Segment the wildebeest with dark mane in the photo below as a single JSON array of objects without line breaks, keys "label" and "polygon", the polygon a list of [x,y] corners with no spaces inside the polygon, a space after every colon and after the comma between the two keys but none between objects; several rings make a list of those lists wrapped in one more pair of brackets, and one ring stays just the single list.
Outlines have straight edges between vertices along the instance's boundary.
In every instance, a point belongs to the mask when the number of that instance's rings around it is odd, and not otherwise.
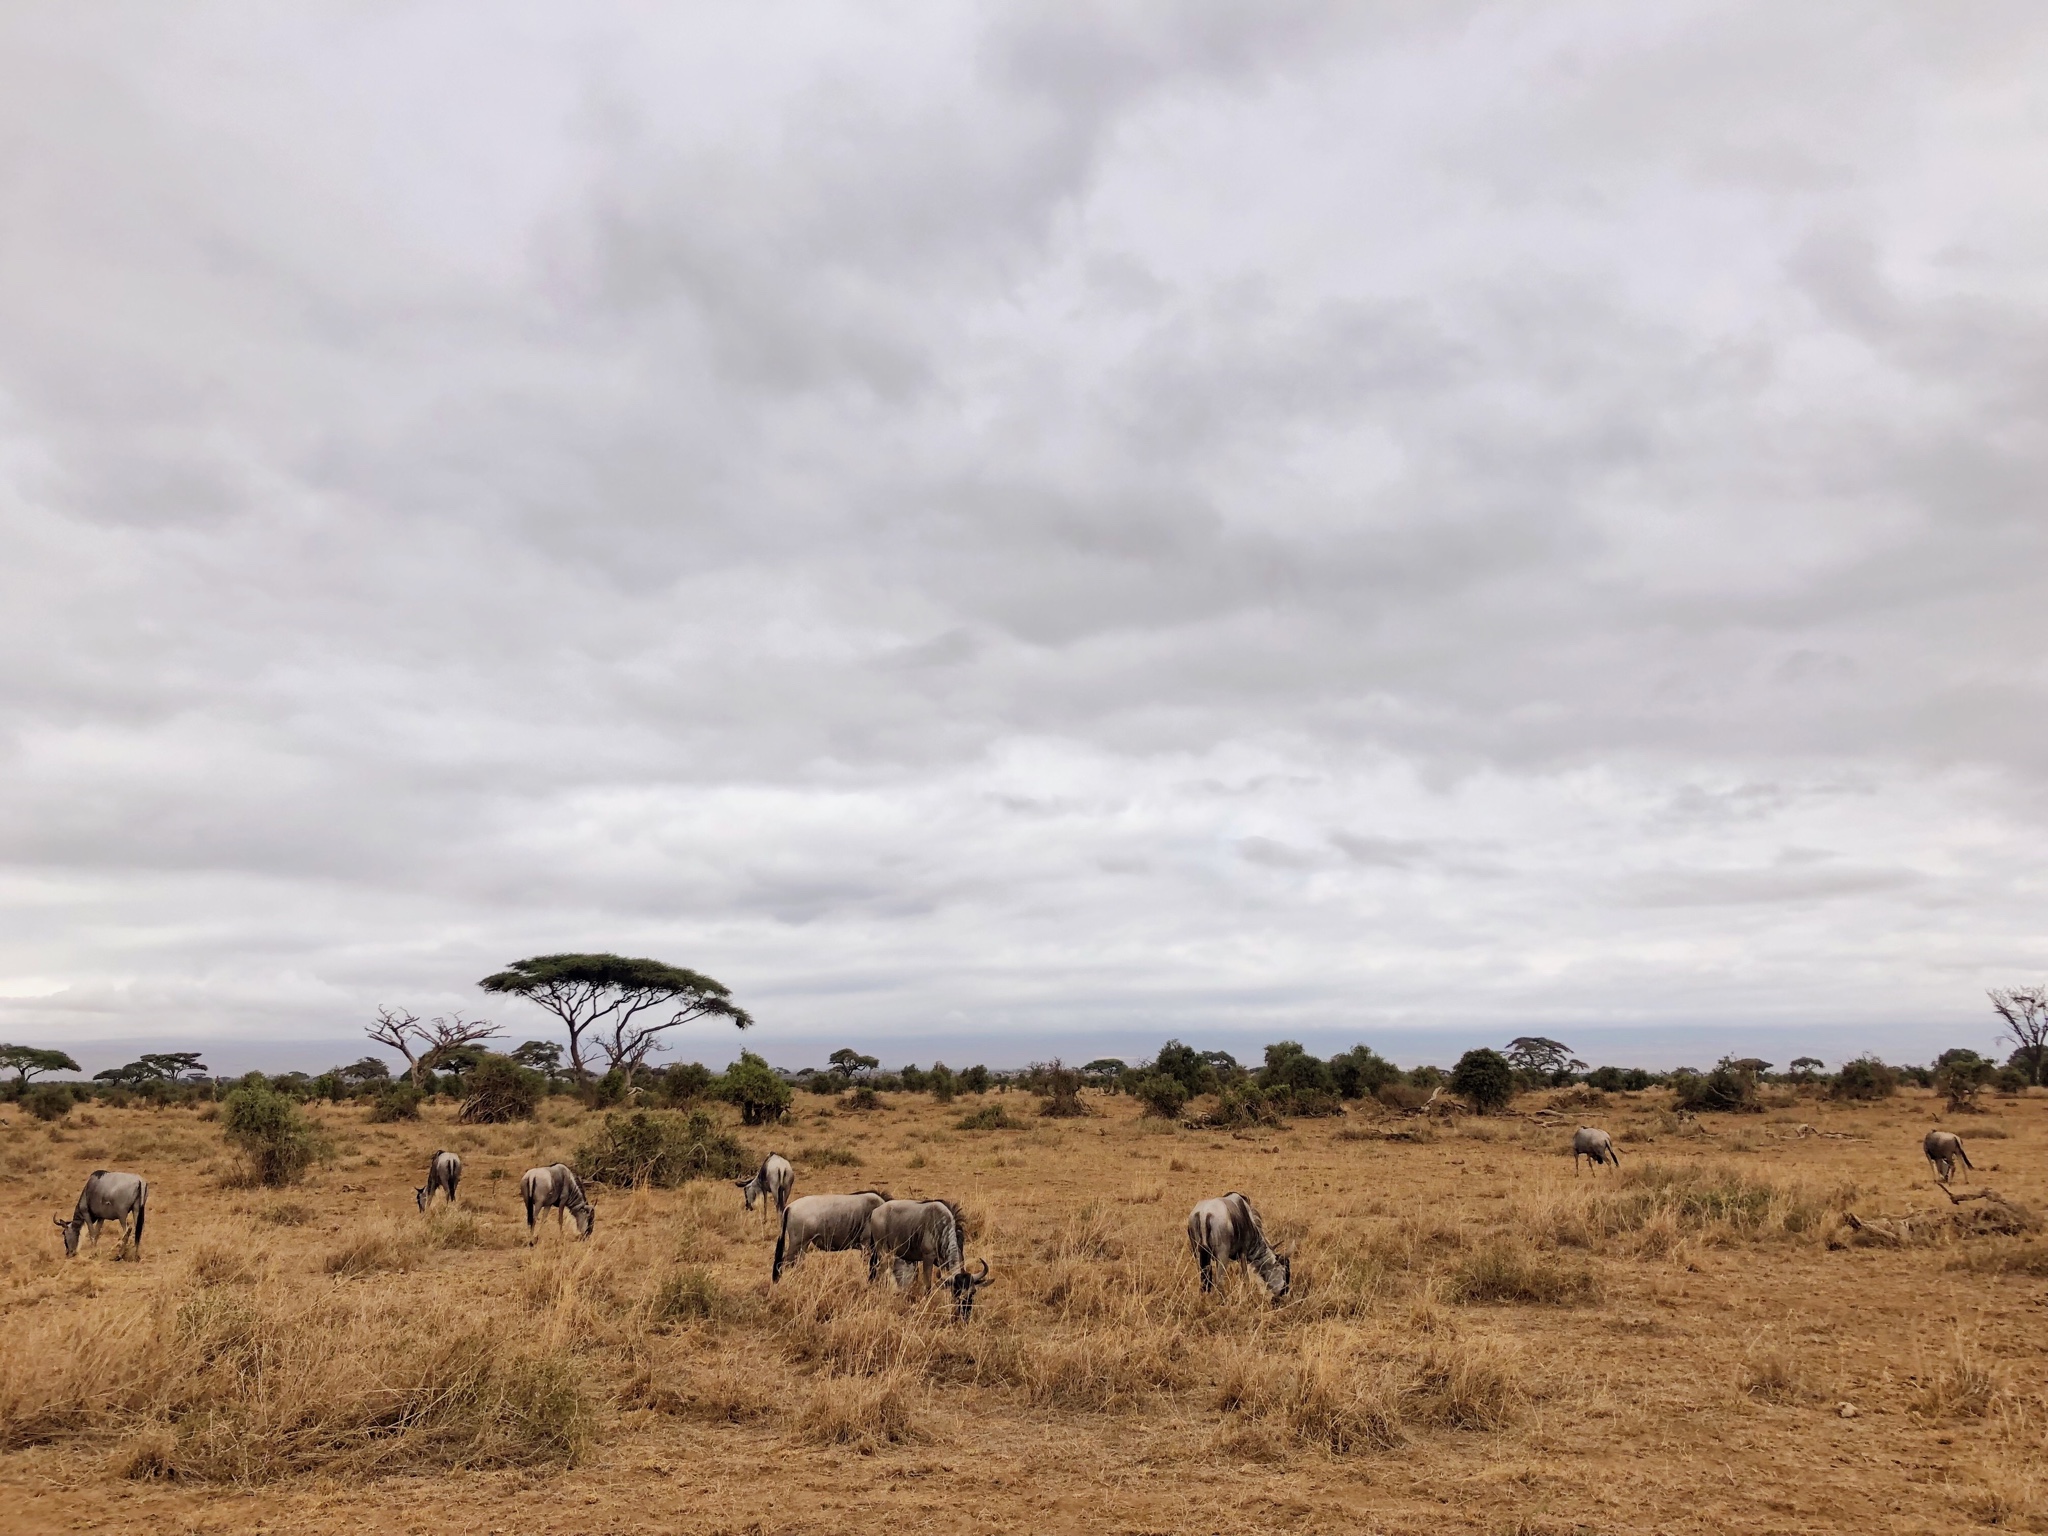
[{"label": "wildebeest with dark mane", "polygon": [[75,1256],[81,1231],[89,1229],[93,1245],[97,1246],[103,1221],[119,1221],[122,1233],[122,1247],[139,1260],[145,1222],[148,1186],[140,1176],[125,1172],[97,1170],[88,1175],[70,1220],[52,1218],[63,1234],[66,1257]]},{"label": "wildebeest with dark mane", "polygon": [[446,1150],[439,1150],[434,1153],[430,1161],[428,1183],[424,1186],[416,1188],[416,1202],[418,1209],[424,1212],[428,1207],[435,1192],[442,1191],[451,1205],[456,1202],[457,1190],[462,1174],[462,1162],[458,1155]]},{"label": "wildebeest with dark mane", "polygon": [[892,1278],[899,1289],[914,1282],[922,1275],[928,1284],[934,1281],[946,1284],[952,1292],[956,1315],[963,1320],[971,1315],[976,1291],[989,1282],[989,1266],[984,1258],[979,1276],[966,1271],[963,1252],[964,1231],[957,1207],[945,1200],[892,1200],[876,1208],[868,1217],[866,1241],[870,1282],[876,1278],[883,1257],[890,1259]]},{"label": "wildebeest with dark mane", "polygon": [[1957,1162],[1974,1171],[1974,1166],[1968,1158],[1961,1139],[1956,1133],[1940,1130],[1930,1130],[1923,1143],[1923,1151],[1941,1182],[1948,1183],[1954,1176]]},{"label": "wildebeest with dark mane", "polygon": [[847,1194],[813,1195],[792,1200],[784,1209],[771,1269],[771,1281],[778,1281],[783,1270],[794,1263],[808,1250],[844,1251],[864,1246],[869,1214],[890,1199],[885,1192],[868,1190]]},{"label": "wildebeest with dark mane", "polygon": [[1619,1156],[1608,1131],[1582,1126],[1574,1132],[1572,1144],[1575,1174],[1579,1173],[1579,1160],[1583,1156],[1596,1166],[1604,1164],[1619,1168]]},{"label": "wildebeest with dark mane", "polygon": [[1233,1191],[1220,1198],[1206,1199],[1195,1206],[1188,1217],[1187,1234],[1200,1268],[1202,1290],[1207,1293],[1218,1283],[1213,1268],[1241,1261],[1256,1271],[1276,1305],[1291,1289],[1291,1257],[1276,1255],[1266,1238],[1259,1217],[1246,1196]]},{"label": "wildebeest with dark mane", "polygon": [[537,1241],[536,1221],[538,1213],[553,1207],[560,1227],[564,1211],[574,1217],[580,1238],[589,1238],[594,1226],[594,1211],[573,1171],[563,1164],[528,1169],[523,1176],[521,1185],[530,1242]]},{"label": "wildebeest with dark mane", "polygon": [[794,1169],[788,1160],[779,1153],[770,1152],[751,1179],[734,1181],[743,1194],[746,1209],[752,1212],[758,1199],[772,1199],[772,1210],[778,1215],[788,1207],[794,1184]]}]

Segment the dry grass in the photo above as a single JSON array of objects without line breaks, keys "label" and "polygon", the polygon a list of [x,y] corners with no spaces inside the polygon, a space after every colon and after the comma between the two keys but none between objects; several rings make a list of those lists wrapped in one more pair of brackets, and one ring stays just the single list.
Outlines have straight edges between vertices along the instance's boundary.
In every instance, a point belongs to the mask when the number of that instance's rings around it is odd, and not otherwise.
[{"label": "dry grass", "polygon": [[[589,1117],[555,1102],[529,1127],[363,1126],[353,1110],[320,1112],[343,1156],[284,1199],[226,1193],[204,1167],[220,1155],[217,1128],[193,1116],[109,1111],[92,1139],[7,1126],[0,1206],[28,1232],[70,1203],[90,1145],[160,1148],[148,1254],[141,1266],[23,1246],[0,1255],[0,1462],[18,1487],[84,1490],[152,1478],[192,1523],[244,1520],[206,1490],[248,1482],[303,1529],[403,1523],[418,1486],[382,1477],[432,1472],[451,1528],[534,1527],[468,1471],[507,1467],[545,1502],[567,1490],[550,1469],[591,1460],[604,1529],[671,1507],[672,1489],[637,1469],[688,1464],[706,1527],[805,1529],[810,1507],[761,1470],[764,1457],[860,1468],[847,1517],[929,1525],[911,1469],[944,1462],[966,1508],[1000,1530],[1045,1497],[1078,1498],[1095,1528],[1179,1529],[1186,1498],[1246,1529],[1299,1526],[1292,1501],[1341,1501],[1368,1479],[1392,1529],[1884,1528],[1901,1505],[2019,1526],[2042,1517],[2043,1442],[2028,1282],[2048,1272],[2039,1240],[1958,1239],[1933,1249],[1830,1252],[1828,1226],[1858,1188],[1876,1211],[1913,1203],[1918,1134],[1900,1108],[1801,1107],[1870,1140],[1762,1140],[1737,1163],[1720,1136],[1686,1128],[1619,1172],[1576,1177],[1553,1129],[1506,1118],[1397,1143],[1306,1123],[1243,1138],[1139,1121],[1132,1105],[1100,1100],[1086,1122],[1041,1123],[998,1139],[953,1129],[963,1110],[906,1096],[830,1145],[808,1102],[791,1131],[802,1194],[866,1184],[957,1199],[995,1278],[962,1326],[945,1298],[869,1287],[860,1254],[815,1254],[775,1287],[765,1277],[774,1228],[722,1182],[600,1194],[597,1235],[586,1243],[548,1223],[530,1250],[513,1196],[518,1169],[574,1149]],[[1234,1187],[1251,1193],[1294,1267],[1295,1291],[1277,1308],[1241,1267],[1203,1297],[1180,1229],[1193,1200]],[[1951,1425],[1953,1467],[1938,1484],[1835,1470],[1835,1401],[1863,1404],[1856,1430],[1905,1467]],[[472,1168],[461,1207],[418,1214],[410,1192],[434,1144],[460,1144]],[[1657,1133],[1658,1104],[1620,1094],[1598,1112],[1629,1148]],[[2048,1100],[2009,1109],[2009,1162],[2048,1144]],[[1757,1475],[1702,1483],[1695,1469],[1736,1457]],[[1814,1502],[1788,1513],[1772,1490],[1811,1487]]]}]

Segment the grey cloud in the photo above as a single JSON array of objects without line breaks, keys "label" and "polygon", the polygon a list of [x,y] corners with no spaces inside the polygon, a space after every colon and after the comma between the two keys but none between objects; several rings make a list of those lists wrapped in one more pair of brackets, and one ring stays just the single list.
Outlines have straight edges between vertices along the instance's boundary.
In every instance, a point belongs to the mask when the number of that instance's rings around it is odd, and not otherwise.
[{"label": "grey cloud", "polygon": [[[9,1030],[334,1030],[378,1000],[449,1006],[515,954],[581,945],[673,954],[736,985],[773,1031],[1241,1030],[1414,1028],[1504,1020],[1973,1019],[1979,984],[2048,958],[2026,859],[2048,816],[2040,711],[2044,330],[2024,231],[2040,200],[2032,127],[1953,110],[2025,75],[2048,30],[2013,8],[1931,23],[1904,13],[1582,5],[1530,19],[1508,7],[1000,7],[926,23],[823,13],[773,39],[739,10],[654,19],[596,8],[507,33],[483,10],[315,11],[257,33],[210,11],[108,24],[45,10],[0,21],[0,165],[14,194],[0,252],[0,817],[1,978],[55,979],[65,991],[0,999]],[[1489,980],[1446,1000],[1440,977],[1482,953]]]}]

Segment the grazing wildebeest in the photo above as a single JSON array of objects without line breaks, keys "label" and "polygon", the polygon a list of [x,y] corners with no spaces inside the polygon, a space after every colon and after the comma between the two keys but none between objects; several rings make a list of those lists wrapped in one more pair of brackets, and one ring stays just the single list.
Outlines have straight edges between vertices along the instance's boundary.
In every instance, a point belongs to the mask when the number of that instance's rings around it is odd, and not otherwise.
[{"label": "grazing wildebeest", "polygon": [[462,1164],[459,1156],[446,1150],[436,1151],[431,1160],[427,1185],[416,1189],[416,1203],[419,1210],[426,1211],[436,1190],[445,1192],[448,1202],[454,1204],[457,1197],[457,1190],[462,1174]]},{"label": "grazing wildebeest", "polygon": [[743,1194],[746,1209],[752,1212],[758,1198],[772,1198],[774,1212],[778,1215],[789,1205],[794,1182],[794,1170],[789,1161],[780,1154],[771,1152],[751,1179],[734,1181]]},{"label": "grazing wildebeest", "polygon": [[531,1243],[537,1240],[536,1222],[537,1214],[549,1208],[555,1208],[559,1228],[565,1211],[574,1217],[579,1237],[588,1239],[594,1226],[594,1211],[573,1171],[565,1165],[558,1163],[547,1167],[530,1169],[523,1175],[521,1186]]},{"label": "grazing wildebeest", "polygon": [[778,1281],[784,1268],[795,1263],[806,1250],[843,1251],[863,1246],[866,1239],[868,1217],[873,1210],[889,1201],[887,1193],[869,1190],[850,1194],[805,1196],[791,1201],[784,1209],[772,1263],[771,1281]]},{"label": "grazing wildebeest", "polygon": [[88,1176],[69,1221],[52,1218],[62,1231],[66,1257],[75,1256],[81,1230],[89,1228],[95,1248],[99,1240],[101,1223],[110,1219],[121,1223],[123,1245],[139,1260],[145,1222],[148,1185],[142,1178],[131,1173],[96,1170]]},{"label": "grazing wildebeest", "polygon": [[1579,1173],[1579,1160],[1583,1156],[1596,1166],[1604,1164],[1619,1168],[1619,1156],[1609,1133],[1603,1130],[1582,1126],[1574,1132],[1572,1147],[1575,1175]]},{"label": "grazing wildebeest", "polygon": [[894,1200],[878,1207],[869,1214],[865,1241],[871,1283],[877,1276],[881,1259],[886,1255],[891,1263],[892,1279],[899,1288],[915,1282],[920,1276],[946,1284],[952,1291],[956,1314],[963,1321],[971,1315],[977,1289],[989,1281],[989,1266],[984,1258],[979,1276],[969,1273],[964,1265],[962,1228],[957,1208],[945,1200]]},{"label": "grazing wildebeest", "polygon": [[1218,1283],[1211,1267],[1242,1261],[1256,1271],[1276,1305],[1291,1289],[1291,1257],[1278,1256],[1267,1242],[1261,1222],[1247,1197],[1233,1191],[1220,1198],[1207,1199],[1197,1204],[1188,1217],[1187,1235],[1200,1267],[1202,1291],[1209,1292]]},{"label": "grazing wildebeest", "polygon": [[1922,1150],[1942,1183],[1948,1183],[1954,1175],[1956,1163],[1959,1159],[1963,1166],[1974,1169],[1964,1149],[1961,1138],[1956,1133],[1931,1129],[1924,1141]]}]

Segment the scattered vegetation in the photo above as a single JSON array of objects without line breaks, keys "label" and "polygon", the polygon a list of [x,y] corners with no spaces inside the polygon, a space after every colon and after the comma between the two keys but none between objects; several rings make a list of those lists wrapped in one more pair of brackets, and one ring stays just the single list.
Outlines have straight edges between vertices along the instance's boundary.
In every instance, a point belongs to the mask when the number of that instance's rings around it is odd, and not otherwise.
[{"label": "scattered vegetation", "polygon": [[231,1092],[222,1104],[222,1125],[225,1139],[244,1155],[252,1181],[273,1187],[297,1183],[325,1149],[324,1140],[295,1102],[259,1082],[248,1083]]},{"label": "scattered vegetation", "polygon": [[742,1178],[757,1166],[757,1161],[734,1137],[718,1128],[709,1115],[697,1110],[685,1116],[674,1112],[638,1110],[627,1113],[606,1113],[600,1127],[577,1149],[575,1166],[582,1180],[621,1187],[649,1184],[665,1189],[695,1178]]}]

